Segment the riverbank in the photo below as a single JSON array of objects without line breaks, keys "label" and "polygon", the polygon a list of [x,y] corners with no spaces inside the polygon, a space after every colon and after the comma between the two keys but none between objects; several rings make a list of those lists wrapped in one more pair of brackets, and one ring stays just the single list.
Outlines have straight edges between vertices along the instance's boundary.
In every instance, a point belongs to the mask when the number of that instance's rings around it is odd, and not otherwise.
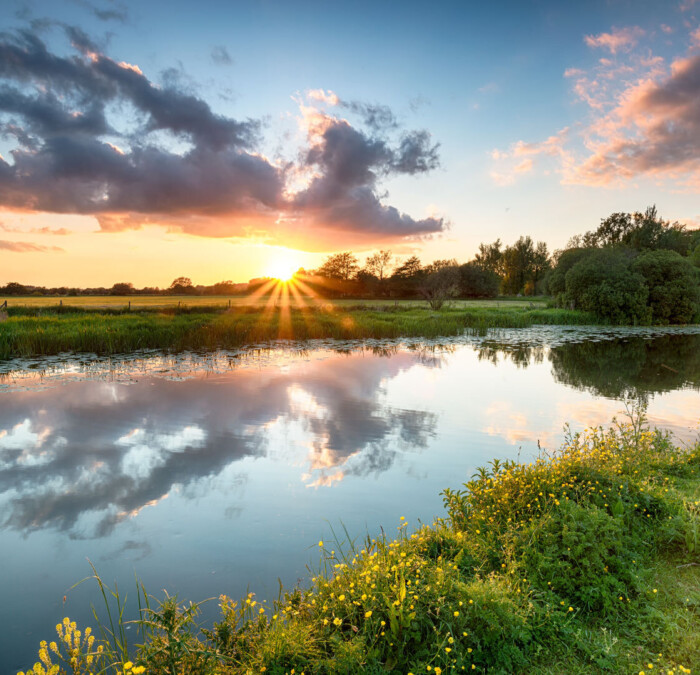
[{"label": "riverbank", "polygon": [[528,327],[535,324],[562,325],[595,325],[596,319],[588,313],[552,308],[531,308],[526,305],[502,307],[494,306],[456,307],[435,311],[412,304],[385,305],[324,305],[302,308],[278,305],[264,307],[242,306],[223,311],[218,305],[132,311],[122,308],[112,310],[71,307],[16,307],[8,310],[6,319],[0,322],[0,359],[58,354],[62,352],[86,352],[107,355],[146,349],[159,349],[170,351],[229,348],[281,339],[357,339],[411,337],[432,338],[459,335],[467,329],[483,331],[489,328]]},{"label": "riverbank", "polygon": [[321,566],[306,586],[287,593],[271,608],[251,594],[238,603],[221,596],[222,620],[210,631],[200,631],[195,622],[196,606],[179,606],[173,598],[144,612],[145,621],[134,626],[140,633],[129,649],[124,625],[104,623],[115,637],[103,632],[94,643],[86,631],[79,636],[69,622],[59,626],[55,645],[43,645],[39,655],[47,671],[69,647],[78,666],[71,672],[105,672],[292,673],[446,673],[450,672],[529,673],[687,673],[700,665],[700,444],[682,449],[662,432],[649,430],[638,416],[631,422],[570,437],[557,455],[528,464],[492,462],[460,491],[444,491],[447,518],[413,531],[405,521],[398,522],[396,536],[367,541],[357,546],[320,542]]}]

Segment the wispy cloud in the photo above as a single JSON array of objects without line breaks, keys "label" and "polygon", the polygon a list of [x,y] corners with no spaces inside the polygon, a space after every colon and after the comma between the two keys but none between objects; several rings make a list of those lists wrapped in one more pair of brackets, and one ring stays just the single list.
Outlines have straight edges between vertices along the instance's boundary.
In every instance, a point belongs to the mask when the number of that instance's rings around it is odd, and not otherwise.
[{"label": "wispy cloud", "polygon": [[645,36],[645,31],[637,26],[618,29],[614,29],[609,33],[602,33],[598,35],[587,35],[584,39],[585,43],[590,47],[607,49],[610,53],[615,54],[621,51],[627,51],[636,45],[641,37]]},{"label": "wispy cloud", "polygon": [[218,65],[228,66],[233,64],[233,60],[225,46],[218,45],[213,47],[211,53],[211,58],[214,63]]},{"label": "wispy cloud", "polygon": [[46,226],[26,229],[15,227],[13,227],[0,223],[0,230],[13,233],[34,234],[52,235],[63,236],[71,234],[73,231],[66,228],[50,228]]},{"label": "wispy cloud", "polygon": [[27,242],[19,242],[0,240],[0,250],[4,250],[12,252],[21,253],[46,252],[64,252],[64,249],[54,246],[47,246],[39,245]]}]

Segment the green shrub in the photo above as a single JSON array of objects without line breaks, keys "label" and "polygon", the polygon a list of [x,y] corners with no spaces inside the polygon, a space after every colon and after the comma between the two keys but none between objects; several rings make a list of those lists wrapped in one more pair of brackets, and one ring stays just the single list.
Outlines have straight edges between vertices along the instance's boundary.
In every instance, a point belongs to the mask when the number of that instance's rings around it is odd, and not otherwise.
[{"label": "green shrub", "polygon": [[566,304],[585,311],[593,312],[603,320],[616,324],[630,324],[649,323],[650,317],[647,302],[649,292],[643,276],[630,269],[630,252],[620,249],[596,249],[574,265],[566,274],[564,300]]},{"label": "green shrub", "polygon": [[617,517],[612,516],[605,510],[592,505],[584,506],[570,501],[564,502],[541,519],[520,530],[514,538],[514,554],[521,572],[534,588],[555,598],[556,603],[576,611],[597,612],[603,615],[615,614],[626,608],[631,598],[636,597],[639,587],[637,569],[645,554],[640,548],[638,540],[629,534],[621,514]]},{"label": "green shrub", "polygon": [[644,278],[649,291],[647,302],[650,308],[652,322],[661,324],[690,323],[698,310],[700,298],[700,287],[697,273],[690,261],[677,253],[668,249],[642,252],[631,264],[631,270]]}]

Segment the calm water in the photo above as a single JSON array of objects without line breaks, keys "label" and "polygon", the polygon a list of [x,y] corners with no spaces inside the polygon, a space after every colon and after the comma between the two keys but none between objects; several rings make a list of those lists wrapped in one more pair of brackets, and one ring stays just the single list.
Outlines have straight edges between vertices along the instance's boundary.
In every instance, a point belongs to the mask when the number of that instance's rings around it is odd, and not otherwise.
[{"label": "calm water", "polygon": [[276,598],[279,578],[288,586],[306,575],[305,565],[318,559],[316,543],[344,525],[353,536],[394,531],[401,515],[414,524],[442,515],[441,489],[458,486],[492,457],[533,457],[540,447],[558,448],[566,421],[575,429],[607,423],[629,397],[646,400],[651,421],[687,440],[696,439],[700,422],[700,329],[599,331],[591,328],[539,328],[431,343],[385,342],[361,345],[318,342],[310,346],[173,357],[143,354],[115,360],[57,358],[0,363],[0,593],[4,617],[0,640],[0,673],[34,663],[39,639],[52,638],[53,627],[65,614],[82,624],[93,623],[88,604],[99,601],[93,582],[70,588],[90,573],[87,558],[94,562],[102,576],[133,595],[135,573],[155,595],[163,588],[184,598],[198,600],[224,593],[238,598],[250,587],[260,598]]}]

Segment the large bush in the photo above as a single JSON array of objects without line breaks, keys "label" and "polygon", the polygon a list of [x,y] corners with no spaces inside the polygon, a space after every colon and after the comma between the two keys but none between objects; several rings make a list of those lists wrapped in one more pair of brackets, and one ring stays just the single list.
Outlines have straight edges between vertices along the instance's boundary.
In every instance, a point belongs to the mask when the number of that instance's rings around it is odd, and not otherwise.
[{"label": "large bush", "polygon": [[467,297],[497,297],[500,283],[500,277],[494,272],[483,268],[473,263],[467,263],[459,266],[460,278],[460,295]]},{"label": "large bush", "polygon": [[602,319],[616,324],[631,323],[646,323],[651,319],[647,303],[649,292],[643,276],[631,270],[630,265],[632,254],[625,249],[595,249],[574,265],[565,275],[564,303],[576,309],[593,312]]},{"label": "large bush", "polygon": [[555,267],[549,271],[545,278],[545,286],[548,293],[555,297],[562,296],[566,290],[565,281],[566,275],[571,268],[580,261],[584,259],[594,251],[594,249],[588,248],[572,248],[563,251],[559,256]]},{"label": "large bush", "polygon": [[698,310],[699,289],[698,275],[691,262],[674,251],[665,250],[643,252],[631,263],[631,270],[644,278],[649,291],[647,302],[651,311],[651,320],[655,323],[690,323]]}]

